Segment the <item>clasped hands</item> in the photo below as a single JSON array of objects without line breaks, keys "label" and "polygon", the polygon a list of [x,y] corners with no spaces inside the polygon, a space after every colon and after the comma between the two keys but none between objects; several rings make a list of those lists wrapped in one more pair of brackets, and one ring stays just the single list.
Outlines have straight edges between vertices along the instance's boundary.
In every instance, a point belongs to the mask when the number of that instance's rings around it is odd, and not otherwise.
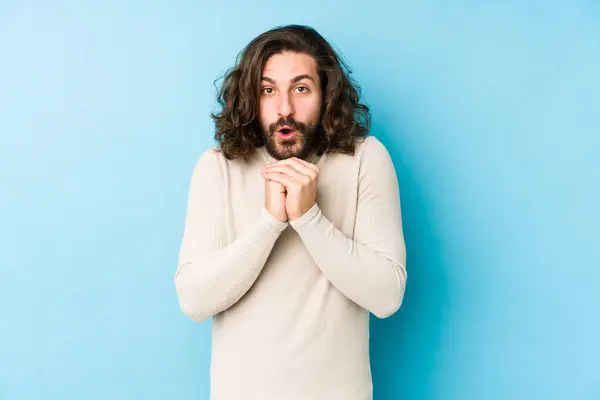
[{"label": "clasped hands", "polygon": [[265,205],[268,211],[276,218],[282,222],[298,219],[308,211],[315,204],[316,199],[319,169],[316,165],[295,157],[286,159],[267,164],[261,174],[265,181]]}]

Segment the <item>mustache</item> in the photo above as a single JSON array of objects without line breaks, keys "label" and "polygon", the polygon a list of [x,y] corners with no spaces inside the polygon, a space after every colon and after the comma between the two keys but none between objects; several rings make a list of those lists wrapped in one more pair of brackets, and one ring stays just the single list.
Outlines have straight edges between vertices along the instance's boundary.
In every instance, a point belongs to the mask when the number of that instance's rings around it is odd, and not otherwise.
[{"label": "mustache", "polygon": [[294,130],[304,133],[306,132],[307,125],[301,122],[297,121],[292,117],[286,118],[280,118],[275,122],[269,125],[269,130],[271,134],[277,131],[280,127],[287,126]]}]

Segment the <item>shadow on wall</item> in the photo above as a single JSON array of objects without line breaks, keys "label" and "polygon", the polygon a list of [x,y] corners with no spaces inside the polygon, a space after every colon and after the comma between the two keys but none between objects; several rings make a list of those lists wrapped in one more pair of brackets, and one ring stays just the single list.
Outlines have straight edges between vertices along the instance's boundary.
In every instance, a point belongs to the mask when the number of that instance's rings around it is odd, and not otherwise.
[{"label": "shadow on wall", "polygon": [[429,397],[429,391],[433,384],[432,379],[436,369],[436,361],[441,350],[448,290],[445,272],[449,262],[445,257],[435,222],[428,213],[427,195],[423,191],[417,175],[405,162],[406,158],[399,143],[403,135],[396,128],[392,134],[380,125],[374,124],[372,132],[387,148],[393,160],[399,180],[404,234],[407,250],[407,268],[408,276],[407,287],[403,303],[399,311],[390,318],[382,320],[371,317],[371,355],[374,390],[374,398],[383,400],[392,399],[424,399]]}]

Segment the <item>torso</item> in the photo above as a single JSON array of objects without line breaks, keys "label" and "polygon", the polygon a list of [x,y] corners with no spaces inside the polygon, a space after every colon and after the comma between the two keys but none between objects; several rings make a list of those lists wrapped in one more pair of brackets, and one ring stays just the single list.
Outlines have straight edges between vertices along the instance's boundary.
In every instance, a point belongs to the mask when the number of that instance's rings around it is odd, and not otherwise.
[{"label": "torso", "polygon": [[[252,288],[233,306],[216,316],[213,322],[212,399],[308,399],[313,400],[324,399],[371,400],[371,380],[368,347],[368,313],[342,295],[326,278],[315,263],[292,227],[288,226],[278,239],[265,266]],[[357,144],[356,155],[328,154],[314,161],[320,167],[317,201],[325,217],[348,238],[353,238],[354,219],[357,200],[359,156],[361,144]],[[258,218],[264,205],[264,181],[260,173],[268,160],[262,147],[249,162],[222,160],[228,187],[243,188],[244,196],[231,197],[229,214],[230,240],[233,240]]]}]

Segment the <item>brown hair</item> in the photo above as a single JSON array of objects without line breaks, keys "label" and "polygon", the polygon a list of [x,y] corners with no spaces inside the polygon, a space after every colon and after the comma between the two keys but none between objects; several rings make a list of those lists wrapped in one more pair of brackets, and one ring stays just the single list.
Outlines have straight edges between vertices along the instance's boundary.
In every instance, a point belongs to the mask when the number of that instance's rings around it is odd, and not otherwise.
[{"label": "brown hair", "polygon": [[265,144],[265,138],[259,122],[259,97],[261,73],[266,62],[272,55],[287,51],[309,54],[315,59],[322,86],[323,97],[319,137],[316,141],[316,153],[335,152],[353,154],[355,139],[367,137],[370,127],[370,112],[367,106],[359,103],[359,86],[350,79],[351,71],[332,47],[314,28],[300,25],[289,25],[274,28],[261,34],[249,43],[237,57],[235,66],[224,75],[222,84],[217,93],[218,101],[222,108],[219,113],[211,113],[215,126],[215,139],[220,145],[220,149],[228,159],[240,157],[245,158],[252,154],[256,148]]}]

